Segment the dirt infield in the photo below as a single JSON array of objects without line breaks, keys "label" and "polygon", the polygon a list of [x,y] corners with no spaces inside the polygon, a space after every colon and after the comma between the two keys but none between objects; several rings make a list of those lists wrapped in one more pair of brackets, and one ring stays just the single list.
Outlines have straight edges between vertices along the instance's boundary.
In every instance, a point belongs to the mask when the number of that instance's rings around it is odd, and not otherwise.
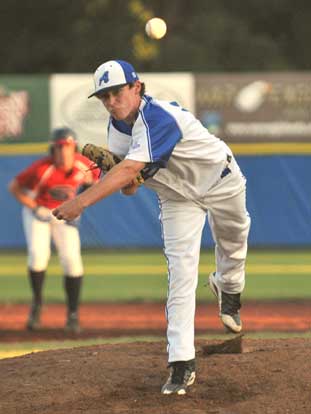
[{"label": "dirt infield", "polygon": [[[246,334],[234,348],[226,341],[223,345],[216,341],[200,339],[196,341],[197,357],[197,380],[186,396],[164,396],[160,394],[160,389],[168,374],[166,366],[166,341],[102,345],[28,354],[24,356],[0,360],[0,414],[81,414],[248,414],[305,414],[311,412],[311,339],[261,340],[248,339]],[[78,339],[130,335],[160,334],[165,336],[164,304],[106,304],[88,305],[84,304],[81,308],[82,333],[73,337]],[[0,310],[0,343],[65,339],[69,337],[63,331],[65,311],[64,305],[50,305],[44,307],[42,322],[43,328],[37,332],[27,332],[24,328],[29,306],[21,305],[1,305]],[[289,303],[246,303],[243,308],[243,317],[245,332],[264,330],[281,331],[309,331],[311,321],[309,303],[305,302]],[[223,330],[217,315],[217,305],[198,305],[196,319],[196,333],[222,332]]]},{"label": "dirt infield", "polygon": [[[103,337],[133,335],[165,335],[166,322],[163,304],[138,303],[140,304],[85,304],[81,306],[80,316],[83,330],[79,337],[83,338],[90,337]],[[311,314],[309,301],[300,302],[275,302],[269,303],[253,302],[244,304],[242,311],[244,332],[265,331],[292,331],[299,332],[311,330]],[[65,305],[47,305],[43,307],[42,322],[42,328],[37,332],[28,332],[24,329],[29,307],[25,305],[0,305],[0,342],[4,342],[30,340],[51,339],[55,340],[64,336],[62,329],[65,321]],[[222,332],[223,328],[218,317],[217,304],[198,304],[196,315],[196,333]]]},{"label": "dirt infield", "polygon": [[209,355],[206,351],[209,346],[216,345],[211,341],[197,341],[197,379],[186,396],[168,396],[159,394],[161,387],[167,376],[165,342],[102,345],[55,351],[48,351],[0,361],[0,414],[76,414],[80,413],[95,414],[247,414],[305,414],[311,412],[311,340],[302,339],[280,340],[252,340],[243,338],[241,353],[228,354],[216,353]]}]

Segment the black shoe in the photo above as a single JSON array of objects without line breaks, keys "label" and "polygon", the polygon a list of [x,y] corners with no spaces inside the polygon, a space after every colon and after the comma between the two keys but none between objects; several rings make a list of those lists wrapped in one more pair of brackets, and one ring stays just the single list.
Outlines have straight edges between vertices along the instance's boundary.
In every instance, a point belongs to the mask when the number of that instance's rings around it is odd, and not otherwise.
[{"label": "black shoe", "polygon": [[241,307],[240,297],[240,293],[236,294],[231,294],[223,292],[218,285],[216,280],[215,273],[211,273],[209,277],[209,285],[211,290],[218,299],[219,309],[219,314],[222,322],[225,327],[229,332],[236,333],[240,333],[242,329],[242,324],[239,311]]},{"label": "black shoe", "polygon": [[170,394],[174,393],[180,395],[186,394],[187,387],[193,384],[195,380],[195,359],[187,361],[179,361],[173,362],[169,364],[170,369],[170,373],[169,377],[167,381],[163,386],[161,392],[163,394]]},{"label": "black shoe", "polygon": [[81,328],[79,324],[79,320],[78,317],[77,312],[72,312],[68,314],[67,321],[65,327],[65,331],[71,333],[79,333],[81,332]]},{"label": "black shoe", "polygon": [[33,304],[31,308],[26,326],[27,329],[30,330],[36,330],[40,328],[41,307],[41,305],[35,304]]}]

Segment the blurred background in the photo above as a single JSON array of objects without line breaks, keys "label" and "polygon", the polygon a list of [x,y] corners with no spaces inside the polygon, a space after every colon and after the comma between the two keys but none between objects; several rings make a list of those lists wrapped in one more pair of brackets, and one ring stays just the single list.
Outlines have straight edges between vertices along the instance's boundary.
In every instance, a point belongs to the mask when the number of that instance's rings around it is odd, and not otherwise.
[{"label": "blurred background", "polygon": [[[248,293],[250,298],[256,298],[256,291],[261,293],[261,298],[310,298],[311,195],[310,176],[311,154],[311,49],[307,47],[311,34],[311,3],[299,0],[247,0],[240,4],[223,0],[128,0],[77,0],[70,2],[59,0],[32,1],[2,0],[0,6],[0,200],[0,248],[7,265],[0,270],[3,280],[12,285],[14,279],[10,267],[11,255],[19,251],[24,261],[25,242],[20,215],[20,206],[7,191],[7,184],[17,173],[46,152],[51,129],[65,125],[77,130],[80,145],[89,142],[105,145],[107,116],[103,106],[87,97],[93,86],[92,74],[98,65],[109,59],[129,59],[147,85],[147,92],[159,98],[174,100],[193,112],[210,131],[226,141],[235,153],[248,182],[248,208],[253,221],[249,240],[252,256],[249,269],[250,281]],[[81,234],[85,259],[95,249],[100,249],[104,268],[105,262],[104,252],[110,249],[137,249],[142,256],[148,249],[160,249],[162,245],[156,196],[143,187],[135,197],[129,198],[116,194],[86,211],[82,219]],[[159,41],[146,37],[145,26],[147,20],[155,16],[160,17],[167,22],[167,35]],[[29,293],[16,295],[16,289],[7,287],[1,301],[24,300]],[[206,226],[202,243],[204,250],[212,253],[212,239]],[[21,267],[14,273],[18,284],[26,271]],[[60,291],[47,294],[50,300],[59,300]],[[148,293],[134,293],[136,299],[145,300]],[[207,260],[212,271],[214,261],[211,254]],[[85,298],[92,300],[90,290],[86,287]],[[260,256],[263,249],[272,256]],[[273,293],[268,291],[275,280]],[[165,276],[164,262],[160,273]],[[267,287],[261,292],[259,285]]]}]

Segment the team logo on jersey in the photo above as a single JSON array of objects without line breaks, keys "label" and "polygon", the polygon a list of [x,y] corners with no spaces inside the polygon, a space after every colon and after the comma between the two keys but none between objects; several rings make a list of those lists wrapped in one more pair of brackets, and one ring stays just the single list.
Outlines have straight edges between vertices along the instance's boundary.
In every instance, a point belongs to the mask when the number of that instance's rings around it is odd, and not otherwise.
[{"label": "team logo on jersey", "polygon": [[51,197],[55,200],[60,201],[65,201],[69,199],[72,199],[75,195],[75,191],[73,187],[65,185],[58,185],[60,186],[55,186],[48,190]]},{"label": "team logo on jersey", "polygon": [[140,144],[139,139],[135,138],[137,139],[132,139],[131,145],[131,149],[134,150],[139,149],[141,146],[141,142]]},{"label": "team logo on jersey", "polygon": [[133,142],[133,145],[132,143],[131,148],[132,150],[139,149],[141,145],[140,144],[140,143],[136,141],[137,142]]},{"label": "team logo on jersey", "polygon": [[100,78],[99,81],[99,85],[100,87],[102,82],[106,83],[109,82],[109,72],[107,71],[106,70]]}]

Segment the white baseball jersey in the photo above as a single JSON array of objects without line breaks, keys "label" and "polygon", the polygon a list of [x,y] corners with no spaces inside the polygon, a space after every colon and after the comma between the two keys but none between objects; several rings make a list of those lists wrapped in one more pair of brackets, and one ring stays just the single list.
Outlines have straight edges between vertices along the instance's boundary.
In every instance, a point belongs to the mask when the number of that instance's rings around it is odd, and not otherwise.
[{"label": "white baseball jersey", "polygon": [[147,163],[142,173],[147,179],[145,185],[157,191],[160,200],[162,231],[165,253],[168,265],[168,279],[169,283],[166,313],[168,324],[167,330],[169,362],[191,360],[195,357],[194,337],[195,296],[202,232],[207,217],[215,243],[216,263],[216,275],[220,288],[227,293],[239,293],[244,289],[245,262],[250,221],[245,205],[245,180],[228,146],[222,141],[211,134],[192,114],[176,104],[157,100],[144,95],[141,102],[136,120],[132,127],[123,122],[110,118],[108,130],[108,144],[111,151],[124,158]]},{"label": "white baseball jersey", "polygon": [[157,191],[160,196],[174,198],[181,196],[186,199],[194,200],[205,196],[207,192],[219,179],[228,155],[232,156],[231,150],[225,143],[213,135],[189,112],[173,102],[160,101],[144,95],[141,102],[137,119],[132,127],[128,125],[123,121],[117,121],[111,118],[108,129],[108,145],[110,150],[121,157],[147,163],[144,174],[147,177],[157,171],[154,176],[146,181],[147,186]]}]

